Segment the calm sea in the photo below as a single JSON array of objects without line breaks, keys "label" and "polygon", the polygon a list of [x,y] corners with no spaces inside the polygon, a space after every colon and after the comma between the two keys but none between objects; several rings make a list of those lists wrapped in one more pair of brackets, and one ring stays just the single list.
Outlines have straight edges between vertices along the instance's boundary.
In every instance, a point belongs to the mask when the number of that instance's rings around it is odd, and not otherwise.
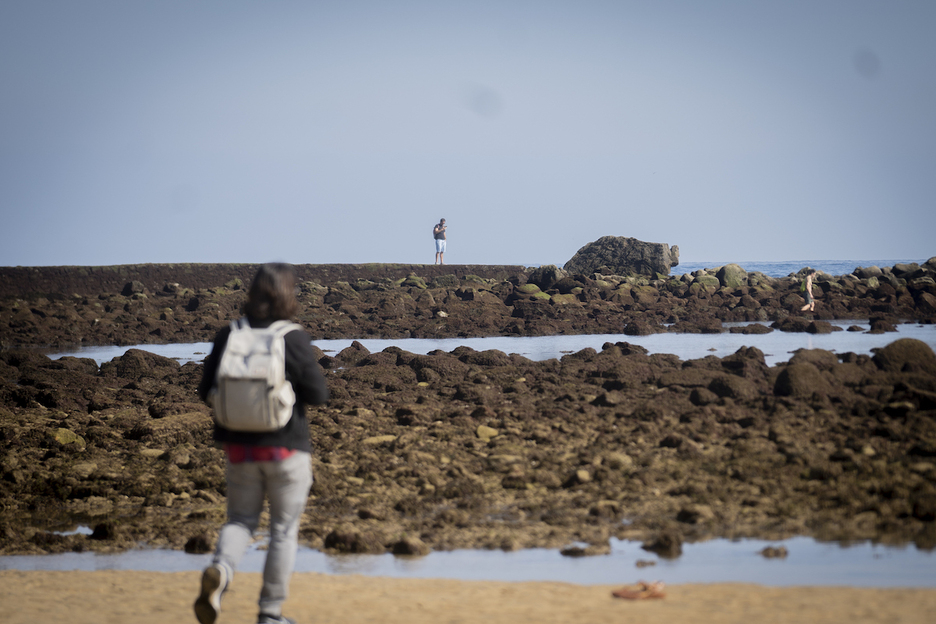
[{"label": "calm sea", "polygon": [[[760,272],[768,276],[777,278],[786,277],[797,272],[806,267],[812,268],[833,276],[846,275],[851,273],[858,267],[891,267],[899,263],[916,263],[921,265],[926,262],[928,258],[916,259],[866,260],[801,260],[770,262],[741,262],[733,261],[749,272]],[[693,272],[702,269],[710,269],[720,267],[732,261],[724,262],[682,262],[671,270],[671,274],[680,275]]]}]

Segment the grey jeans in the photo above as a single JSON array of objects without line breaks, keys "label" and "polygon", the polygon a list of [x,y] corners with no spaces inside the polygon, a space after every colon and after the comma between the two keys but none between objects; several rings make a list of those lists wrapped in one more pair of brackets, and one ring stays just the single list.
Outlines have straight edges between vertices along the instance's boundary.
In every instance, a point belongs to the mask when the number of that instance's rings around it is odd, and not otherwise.
[{"label": "grey jeans", "polygon": [[299,525],[313,480],[310,453],[297,452],[283,461],[227,463],[227,521],[220,533],[212,563],[226,567],[229,581],[248,547],[254,532],[258,526],[265,498],[269,501],[270,515],[270,540],[263,573],[263,584],[259,601],[260,612],[276,616],[281,615],[283,602],[287,599],[289,581],[294,568],[297,550]]}]

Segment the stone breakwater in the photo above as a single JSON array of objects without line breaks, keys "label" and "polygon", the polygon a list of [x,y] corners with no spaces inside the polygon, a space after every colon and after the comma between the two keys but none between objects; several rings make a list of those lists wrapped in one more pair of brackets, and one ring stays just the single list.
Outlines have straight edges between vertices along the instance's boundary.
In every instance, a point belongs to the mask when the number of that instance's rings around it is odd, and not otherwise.
[{"label": "stone breakwater", "polygon": [[[678,556],[682,543],[716,537],[780,538],[795,535],[936,547],[936,354],[920,341],[902,339],[870,356],[801,349],[788,362],[769,368],[758,348],[685,361],[620,341],[540,363],[498,351],[456,350],[419,355],[394,348],[371,354],[359,343],[319,359],[334,397],[328,405],[308,410],[314,448],[315,486],[301,526],[303,543],[330,552],[421,554],[433,549],[550,547],[574,556],[607,552],[610,537],[638,540],[662,556]],[[144,546],[210,551],[224,517],[223,455],[210,443],[211,415],[194,393],[203,368],[134,349],[98,367],[93,359],[66,357],[54,361],[32,350],[3,347],[0,360],[0,554],[116,550]],[[440,272],[428,280],[406,267],[402,276],[348,278],[331,283],[302,279],[303,320],[314,336],[328,337],[389,336],[395,332],[437,336],[601,332],[611,325],[652,330],[715,331],[720,320],[772,320],[775,325],[821,332],[823,319],[798,317],[798,281],[747,274],[734,286],[727,269],[647,282],[610,276],[567,276],[553,266],[489,276]],[[154,286],[130,278],[118,292],[66,295],[47,293],[2,298],[3,344],[90,342],[206,340],[239,309],[244,285],[235,277],[220,285],[192,288],[173,281]],[[927,268],[891,268],[871,276],[825,277],[819,315],[874,318],[880,330],[903,319],[929,320]],[[73,532],[79,524],[92,528],[91,535]]]},{"label": "stone breakwater", "polygon": [[[724,321],[769,323],[783,331],[833,332],[829,319],[858,319],[872,322],[872,331],[886,331],[904,321],[936,322],[936,257],[921,265],[859,268],[845,276],[820,275],[816,281],[817,311],[802,317],[801,274],[776,279],[732,265],[659,279],[596,274],[575,276],[555,267],[395,265],[298,265],[302,310],[298,319],[314,338],[444,338],[506,335],[525,336],[621,333],[638,336],[656,332],[720,332]],[[135,265],[116,267],[0,268],[0,346],[29,346],[116,345],[201,342],[211,340],[218,329],[239,313],[254,265]],[[770,329],[757,325],[734,331],[764,331]]]}]

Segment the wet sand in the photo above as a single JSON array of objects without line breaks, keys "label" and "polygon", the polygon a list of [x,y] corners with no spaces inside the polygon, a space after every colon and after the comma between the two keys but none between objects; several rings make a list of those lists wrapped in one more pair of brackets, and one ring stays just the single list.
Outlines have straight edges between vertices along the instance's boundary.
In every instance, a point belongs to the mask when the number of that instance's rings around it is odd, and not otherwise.
[{"label": "wet sand", "polygon": [[[936,608],[936,589],[863,589],[836,587],[796,587],[778,588],[744,584],[689,584],[666,587],[665,599],[632,601],[615,598],[610,594],[621,585],[586,586],[551,582],[506,583],[502,582],[376,578],[303,573],[294,575],[285,613],[301,624],[381,622],[385,624],[458,623],[512,624],[565,622],[669,624],[673,622],[725,623],[824,622],[886,622],[929,623]],[[195,622],[191,607],[199,580],[198,572],[164,573],[121,571],[72,572],[0,571],[0,599],[4,623],[67,622],[73,624]],[[260,574],[241,573],[225,597],[219,624],[252,624],[255,620]]]}]

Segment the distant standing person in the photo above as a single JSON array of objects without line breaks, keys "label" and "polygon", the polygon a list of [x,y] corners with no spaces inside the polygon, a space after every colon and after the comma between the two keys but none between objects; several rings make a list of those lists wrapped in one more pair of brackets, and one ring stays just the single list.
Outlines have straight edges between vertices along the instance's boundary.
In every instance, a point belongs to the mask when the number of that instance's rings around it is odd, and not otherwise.
[{"label": "distant standing person", "polygon": [[803,292],[806,302],[806,303],[801,309],[801,311],[815,311],[815,301],[812,294],[813,279],[817,272],[814,270],[810,270],[807,274],[803,287]]},{"label": "distant standing person", "polygon": [[436,254],[435,255],[435,264],[444,264],[444,253],[446,249],[446,221],[443,217],[439,223],[434,226],[433,230],[433,234],[435,241]]},{"label": "distant standing person", "polygon": [[228,347],[240,354],[244,331],[262,335],[264,328],[281,328],[283,355],[274,358],[285,370],[285,384],[291,386],[295,401],[290,412],[283,414],[288,420],[284,426],[260,431],[247,427],[227,428],[215,422],[213,438],[226,453],[227,520],[220,532],[211,565],[204,570],[194,610],[200,624],[214,624],[219,615],[222,596],[231,584],[236,569],[259,525],[265,498],[269,505],[269,540],[262,577],[257,624],[295,624],[281,614],[296,559],[299,527],[313,479],[311,461],[311,439],[304,406],[324,404],[330,395],[309,336],[300,326],[275,322],[290,320],[298,311],[295,272],[289,264],[276,263],[261,266],[254,278],[243,307],[244,318],[218,332],[211,352],[205,361],[203,375],[198,391],[202,400],[211,400],[216,414],[221,406],[224,413],[252,413],[257,404],[245,402],[240,395],[225,393],[229,378],[225,377],[223,388],[218,385],[217,372],[224,369],[223,355]]}]

